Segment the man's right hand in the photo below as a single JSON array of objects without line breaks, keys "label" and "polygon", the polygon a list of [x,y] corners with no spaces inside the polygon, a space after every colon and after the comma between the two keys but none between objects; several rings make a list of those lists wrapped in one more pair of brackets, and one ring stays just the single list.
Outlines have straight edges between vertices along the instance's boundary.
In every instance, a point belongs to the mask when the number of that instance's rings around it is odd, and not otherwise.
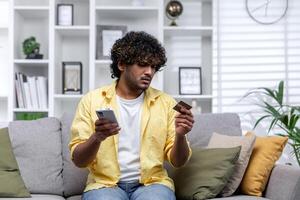
[{"label": "man's right hand", "polygon": [[100,118],[95,121],[95,135],[98,141],[101,142],[107,138],[107,137],[118,134],[121,128],[119,127],[117,123],[113,123],[111,122],[107,119],[103,118]]},{"label": "man's right hand", "polygon": [[73,161],[77,167],[87,167],[89,163],[91,163],[96,157],[96,155],[98,151],[102,141],[106,139],[108,137],[119,133],[120,127],[115,123],[113,123],[108,120],[104,118],[99,118],[99,119],[95,121],[95,132],[87,141],[80,144],[76,147],[73,153]]}]

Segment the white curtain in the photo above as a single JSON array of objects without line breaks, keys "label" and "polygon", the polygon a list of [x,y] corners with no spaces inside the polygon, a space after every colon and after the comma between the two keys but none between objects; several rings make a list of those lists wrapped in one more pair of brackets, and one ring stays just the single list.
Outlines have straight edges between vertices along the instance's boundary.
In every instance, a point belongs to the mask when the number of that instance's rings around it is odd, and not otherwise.
[{"label": "white curtain", "polygon": [[[237,112],[241,118],[243,131],[251,130],[256,121],[262,114],[259,108],[255,106],[250,98],[242,99],[242,96],[252,88],[261,87],[265,87],[276,88],[280,80],[284,80],[285,86],[285,103],[293,105],[300,105],[300,0],[289,0],[289,5],[286,16],[277,23],[270,25],[265,25],[259,24],[250,18],[246,11],[245,0],[216,0],[214,6],[214,42],[213,46],[214,50],[213,63],[213,112]],[[266,135],[267,124],[265,123],[256,128],[256,133],[260,135]]]},{"label": "white curtain", "polygon": [[[294,0],[289,0],[289,7],[286,17],[274,24],[270,25],[261,25],[251,19],[248,15],[245,8],[245,0],[224,0],[220,1],[216,1],[215,8],[214,24],[215,28],[214,38],[213,93],[214,97],[213,112],[237,112],[243,120],[243,128],[248,131],[253,123],[252,118],[256,116],[259,112],[255,106],[245,99],[240,99],[249,89],[257,87],[276,87],[280,80],[285,80],[286,103],[296,105],[300,105],[300,1]],[[257,111],[253,112],[249,116],[249,111]]]}]

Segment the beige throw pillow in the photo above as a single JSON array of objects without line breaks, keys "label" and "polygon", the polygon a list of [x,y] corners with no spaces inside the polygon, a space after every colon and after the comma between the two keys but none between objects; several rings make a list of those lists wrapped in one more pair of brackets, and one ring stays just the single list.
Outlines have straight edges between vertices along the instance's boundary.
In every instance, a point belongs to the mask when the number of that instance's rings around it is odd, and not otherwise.
[{"label": "beige throw pillow", "polygon": [[241,182],[246,169],[255,143],[255,139],[256,139],[255,135],[249,136],[232,136],[222,135],[217,133],[213,133],[208,145],[208,148],[229,148],[233,147],[240,146],[242,147],[238,161],[237,161],[235,166],[234,171],[228,182],[220,194],[221,196],[225,197],[230,196],[236,191],[239,186],[240,182]]}]

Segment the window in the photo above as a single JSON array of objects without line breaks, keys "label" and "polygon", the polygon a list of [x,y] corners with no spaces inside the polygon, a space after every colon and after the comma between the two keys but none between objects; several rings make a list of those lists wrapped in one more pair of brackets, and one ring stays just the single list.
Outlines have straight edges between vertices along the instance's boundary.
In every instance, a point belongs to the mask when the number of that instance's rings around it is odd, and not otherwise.
[{"label": "window", "polygon": [[[252,20],[248,15],[245,8],[245,1],[224,1],[218,0],[214,7],[215,11],[214,22],[215,27],[213,48],[214,52],[213,65],[213,93],[214,97],[213,104],[213,112],[235,112],[240,115],[243,130],[252,130],[255,121],[261,114],[258,108],[246,99],[241,100],[242,97],[249,89],[257,87],[276,87],[280,80],[285,80],[285,102],[294,105],[300,105],[300,6],[299,0],[289,0],[289,6],[287,14],[284,18],[275,24],[269,25],[261,25]],[[263,130],[262,134],[266,134],[266,128],[263,124],[259,129]]]}]

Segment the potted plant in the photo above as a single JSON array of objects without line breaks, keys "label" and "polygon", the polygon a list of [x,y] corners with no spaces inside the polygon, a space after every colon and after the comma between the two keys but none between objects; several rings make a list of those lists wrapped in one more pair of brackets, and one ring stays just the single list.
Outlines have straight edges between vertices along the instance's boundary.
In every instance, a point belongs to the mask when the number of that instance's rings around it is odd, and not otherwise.
[{"label": "potted plant", "polygon": [[300,121],[298,121],[300,117],[300,107],[291,105],[284,104],[283,100],[284,94],[284,82],[280,81],[278,88],[274,89],[274,90],[269,88],[263,87],[254,89],[249,91],[244,97],[254,94],[259,95],[263,98],[257,98],[257,105],[264,111],[264,115],[257,120],[254,126],[254,129],[261,122],[266,119],[270,119],[270,125],[269,123],[268,133],[276,127],[278,127],[283,130],[284,134],[278,132],[277,135],[286,136],[289,138],[289,143],[293,149],[293,154],[295,157],[299,166],[300,166],[300,129],[298,124]]},{"label": "potted plant", "polygon": [[23,52],[26,56],[26,59],[42,59],[43,57],[43,55],[41,54],[39,54],[40,44],[37,42],[35,37],[32,36],[24,40],[23,45]]}]

